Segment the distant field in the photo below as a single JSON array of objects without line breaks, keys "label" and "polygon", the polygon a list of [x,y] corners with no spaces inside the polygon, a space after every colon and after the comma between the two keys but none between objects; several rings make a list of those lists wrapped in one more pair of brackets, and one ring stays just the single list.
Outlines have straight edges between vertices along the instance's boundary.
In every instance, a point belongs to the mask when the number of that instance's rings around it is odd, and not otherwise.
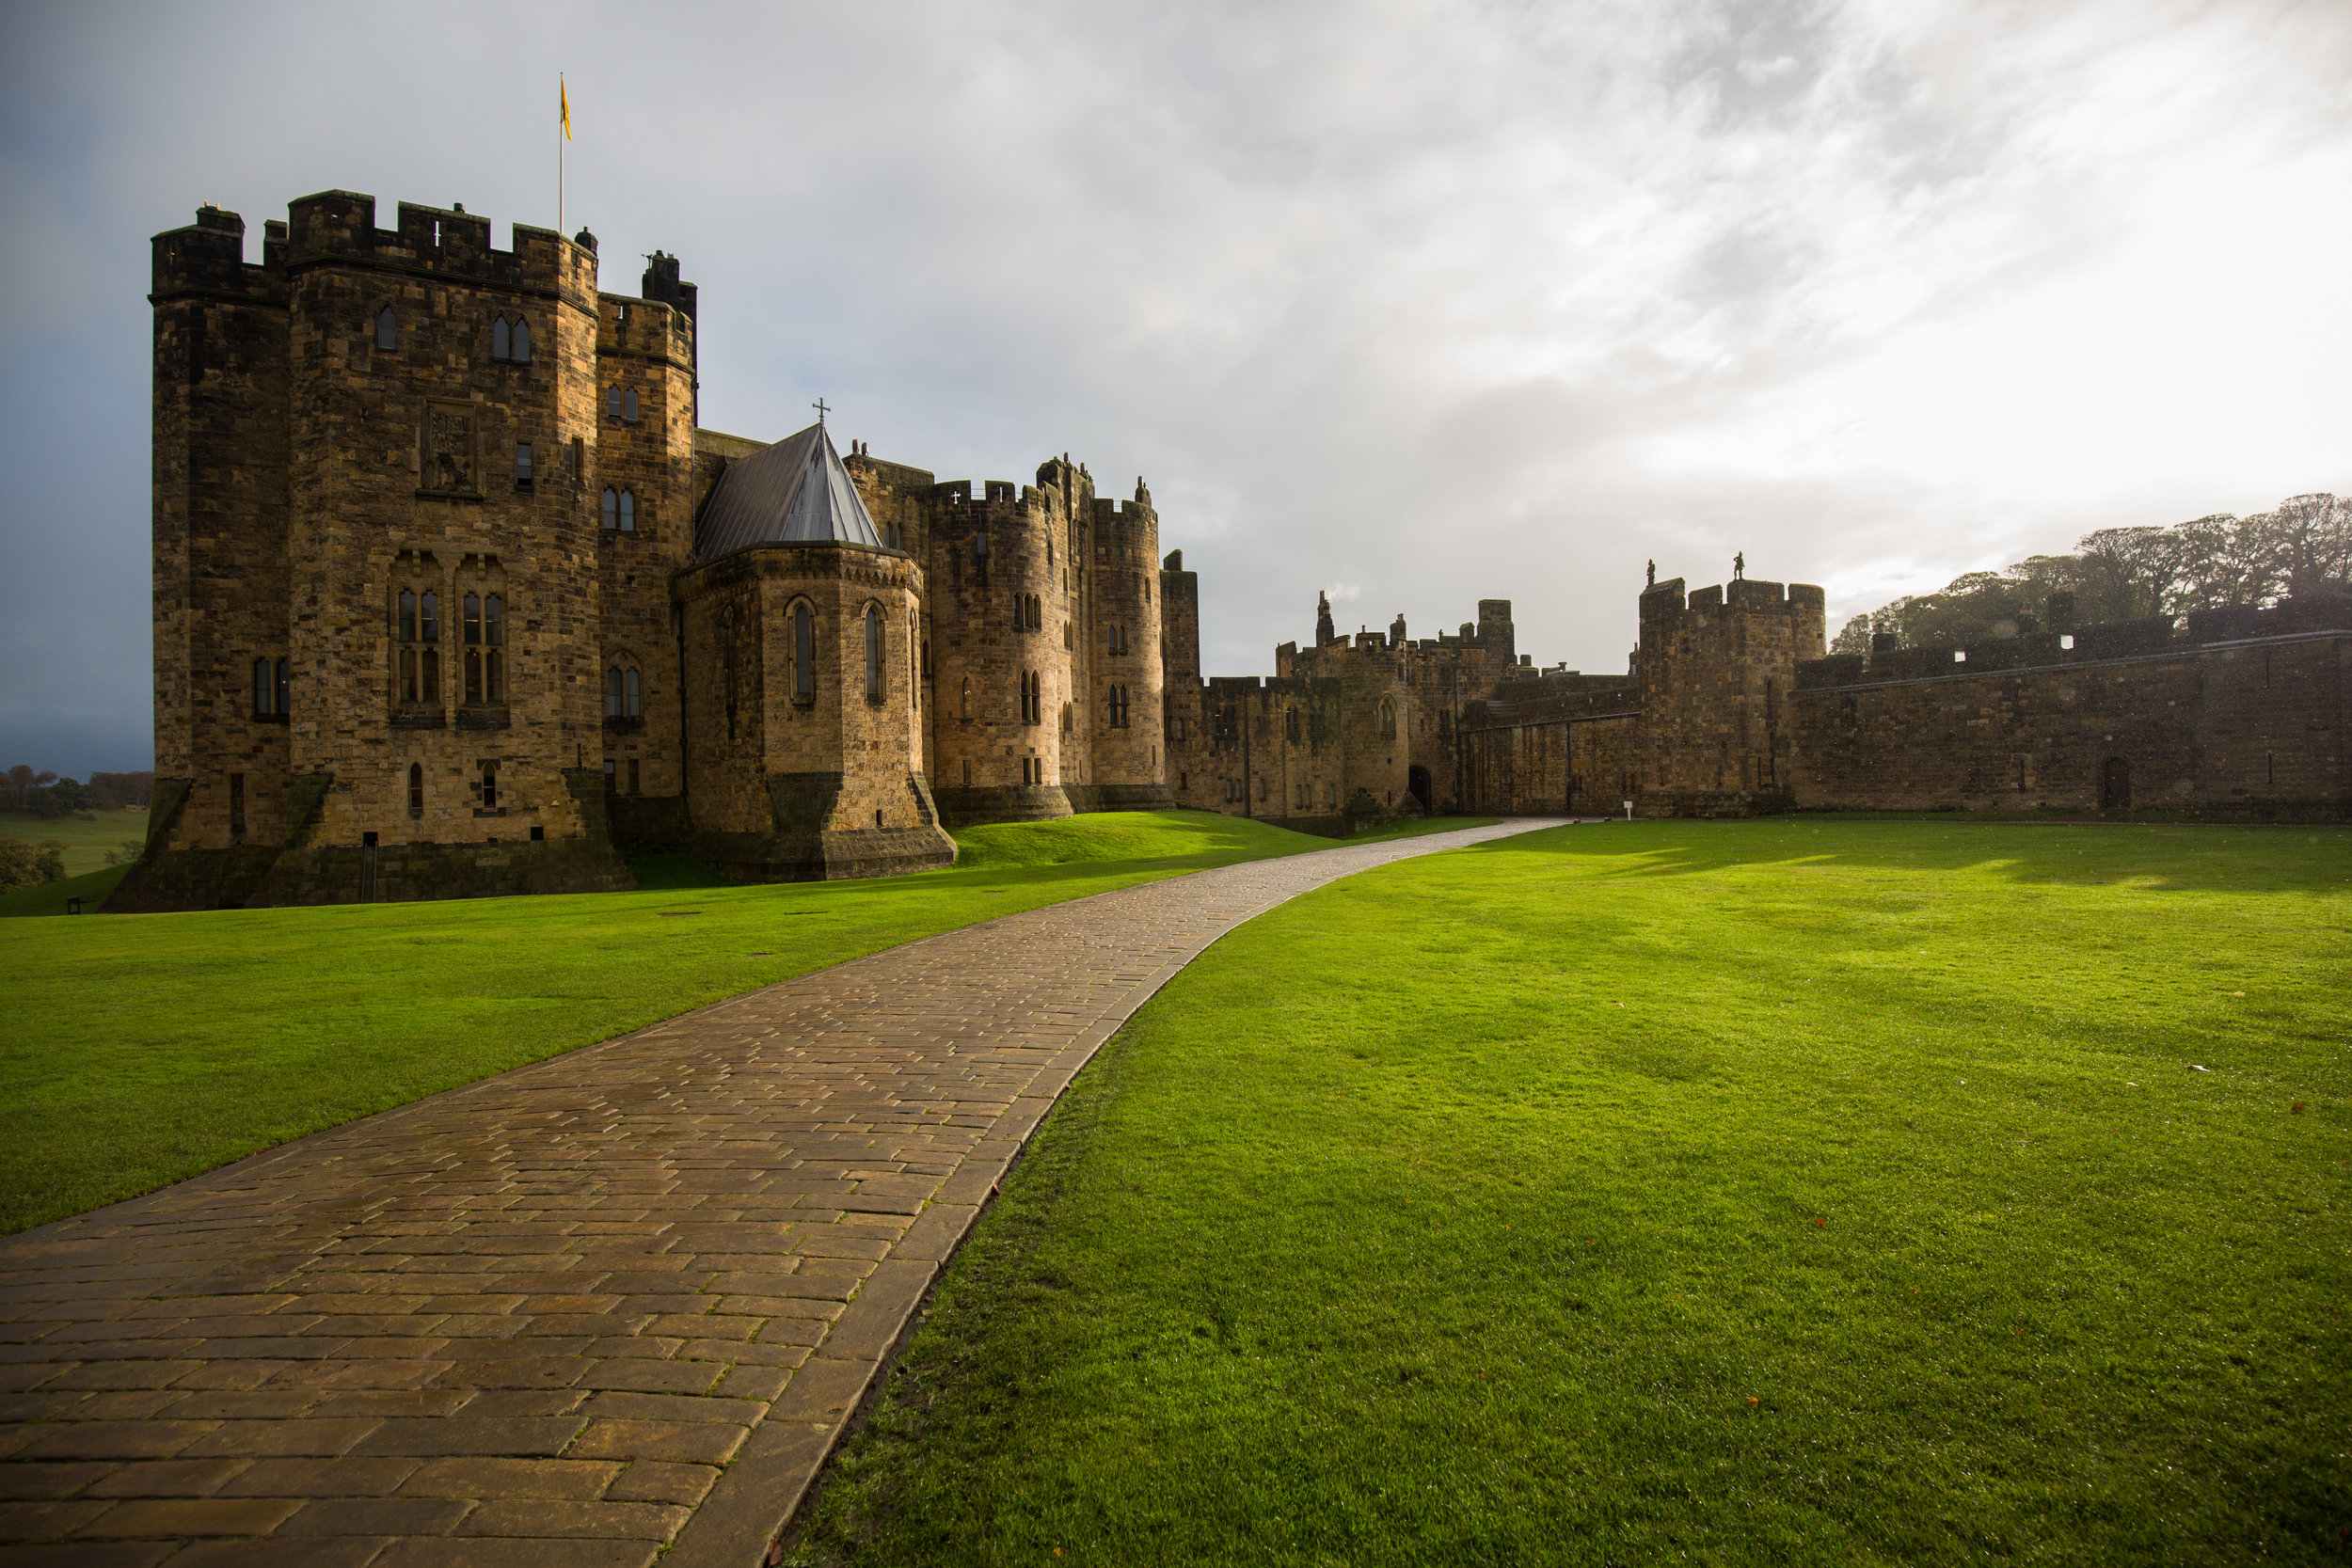
[{"label": "distant field", "polygon": [[1836,822],[1608,824],[1512,838],[1351,877],[1281,906],[1220,941],[1144,1007],[1072,1085],[946,1276],[875,1418],[824,1494],[793,1564],[2228,1563],[2345,1561],[2352,1512],[2352,831]]},{"label": "distant field", "polygon": [[[922,936],[1013,911],[1211,866],[1333,847],[1335,842],[1209,813],[1096,814],[1060,822],[980,828],[959,834],[964,862],[950,871],[866,881],[734,887],[682,856],[641,863],[647,891],[622,894],[59,919],[0,919],[0,963],[9,978],[0,1016],[0,1230],[11,1230],[151,1189],[291,1138],[644,1025],[709,1002]],[[119,871],[0,896],[0,914],[62,913],[68,894],[103,895]],[[1398,831],[1468,826],[1489,819],[1456,818]]]},{"label": "distant field", "polygon": [[14,813],[0,813],[0,838],[17,838],[38,843],[54,839],[65,844],[64,863],[69,878],[103,867],[105,851],[127,842],[135,848],[144,843],[149,818],[148,811],[96,812],[92,820],[71,817],[52,821]]}]

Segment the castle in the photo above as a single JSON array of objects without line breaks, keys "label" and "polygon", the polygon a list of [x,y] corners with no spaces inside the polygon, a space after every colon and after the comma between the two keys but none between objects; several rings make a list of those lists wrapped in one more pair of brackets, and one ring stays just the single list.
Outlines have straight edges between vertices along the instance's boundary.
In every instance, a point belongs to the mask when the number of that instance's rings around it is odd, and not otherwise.
[{"label": "castle", "polygon": [[1995,646],[1825,657],[1822,591],[1740,579],[1686,594],[1677,579],[1641,595],[1639,648],[1623,676],[1536,669],[1516,648],[1509,601],[1485,599],[1458,633],[1410,641],[1404,623],[1342,637],[1322,604],[1313,646],[1281,645],[1273,680],[1201,677],[1197,576],[1160,545],[1149,489],[1114,500],[1065,452],[1025,483],[953,482],[835,443],[823,421],[770,444],[699,425],[695,288],[658,251],[633,296],[600,290],[596,239],[517,225],[500,251],[483,216],[405,203],[381,230],[372,197],[334,190],[294,201],[247,263],[242,219],[213,206],[152,241],[156,791],[148,844],[106,907],[140,911],[629,888],[623,848],[684,849],[741,881],[878,875],[949,864],[955,825],[1184,804],[1337,834],[1399,815],[1454,810],[1720,815],[1804,806],[2131,806],[2341,815],[2352,804],[2352,617],[2342,595],[2121,628],[2027,627]]},{"label": "castle", "polygon": [[774,444],[706,431],[697,421],[696,288],[657,252],[635,296],[600,290],[595,237],[516,226],[512,250],[494,249],[485,217],[403,203],[392,230],[378,230],[373,198],[336,190],[296,200],[246,262],[242,219],[215,207],[152,241],[156,795],[148,847],[107,906],[129,911],[624,888],[634,884],[615,845],[683,847],[744,880],[861,876],[945,865],[955,856],[946,825],[1167,804],[1157,521],[1146,488],[1115,500],[1065,455],[1041,466],[1034,485],[940,483],[927,471],[837,449],[823,421]]},{"label": "castle", "polygon": [[1833,810],[2102,812],[2159,809],[2217,818],[2318,819],[2352,816],[2352,589],[2322,584],[2267,608],[2237,607],[2122,623],[2077,625],[2071,594],[2052,594],[2046,626],[2028,618],[1979,645],[1902,648],[1882,634],[1867,656],[1827,654],[1821,588],[1736,578],[1691,592],[1680,578],[1650,583],[1638,597],[1639,642],[1623,674],[1537,668],[1515,652],[1510,601],[1486,599],[1458,635],[1410,641],[1401,617],[1388,631],[1335,637],[1323,606],[1314,648],[1279,647],[1277,677],[1170,684],[1169,755],[1182,804],[1249,814],[1311,832],[1341,832],[1402,811],[1713,817]]}]

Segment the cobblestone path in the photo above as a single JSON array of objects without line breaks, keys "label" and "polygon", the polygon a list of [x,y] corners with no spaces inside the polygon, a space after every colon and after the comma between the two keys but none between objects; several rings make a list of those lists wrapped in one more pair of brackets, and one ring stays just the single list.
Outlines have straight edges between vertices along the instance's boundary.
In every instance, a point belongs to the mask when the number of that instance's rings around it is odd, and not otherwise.
[{"label": "cobblestone path", "polygon": [[0,1562],[122,1565],[644,1565],[674,1541],[664,1568],[752,1568],[793,1510],[1002,1171],[1078,1068],[1141,1003],[1219,935],[1278,903],[1343,876],[1397,860],[1553,824],[1519,821],[1238,865],[1016,914],[878,953],[279,1148],[162,1191],[0,1241]]}]

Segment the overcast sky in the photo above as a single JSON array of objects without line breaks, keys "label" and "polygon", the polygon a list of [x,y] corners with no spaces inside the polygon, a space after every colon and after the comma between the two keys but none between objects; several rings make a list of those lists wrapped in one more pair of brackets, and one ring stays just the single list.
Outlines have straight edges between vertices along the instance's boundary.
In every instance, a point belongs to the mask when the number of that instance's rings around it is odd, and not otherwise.
[{"label": "overcast sky", "polygon": [[331,186],[486,214],[502,246],[512,222],[555,223],[555,72],[567,72],[575,116],[566,216],[598,232],[608,288],[633,293],[644,251],[670,249],[701,286],[705,423],[763,439],[800,429],[821,392],[841,436],[947,478],[1027,480],[1048,453],[1082,457],[1112,494],[1148,477],[1169,546],[1200,573],[1206,669],[1269,673],[1275,642],[1311,636],[1315,592],[1328,588],[1344,629],[1406,614],[1416,636],[1469,620],[1481,595],[1514,599],[1521,650],[1583,670],[1623,669],[1643,568],[1713,583],[1743,549],[1753,576],[1825,584],[1834,619],[2115,526],[2264,510],[2290,493],[2352,489],[2352,5],[2119,4],[1408,4],[525,6],[37,6],[0,9],[0,758],[80,773],[151,765],[148,238],[214,199],[259,229],[295,197]]}]

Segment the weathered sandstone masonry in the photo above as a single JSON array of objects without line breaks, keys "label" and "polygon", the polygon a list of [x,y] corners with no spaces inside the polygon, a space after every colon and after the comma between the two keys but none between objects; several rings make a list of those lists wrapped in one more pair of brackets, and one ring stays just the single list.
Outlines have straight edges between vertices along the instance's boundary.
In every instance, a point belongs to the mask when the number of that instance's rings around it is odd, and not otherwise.
[{"label": "weathered sandstone masonry", "polygon": [[2171,810],[2255,819],[2352,816],[2352,591],[2323,587],[2268,608],[2238,607],[2123,624],[2075,626],[2069,595],[2055,595],[2049,624],[1971,647],[1899,648],[1883,637],[1869,656],[1823,656],[1820,590],[1744,580],[1688,593],[1674,579],[1641,595],[1641,642],[1626,677],[1518,672],[1471,706],[1461,730],[1466,809],[1489,812],[1633,812],[1641,816],[1742,816],[1770,810]]},{"label": "weathered sandstone masonry", "polygon": [[1794,701],[1796,804],[1806,807],[1951,810],[2187,810],[2208,815],[2295,817],[2352,816],[2352,594],[2327,593],[2302,595],[2268,609],[2229,609],[2189,616],[2177,630],[2167,619],[2074,628],[2065,623],[1981,646],[1895,650],[1820,659],[1801,668]]},{"label": "weathered sandstone masonry", "polygon": [[696,291],[671,255],[652,255],[636,295],[599,289],[596,239],[519,226],[501,251],[484,216],[407,203],[380,230],[373,197],[333,190],[295,201],[247,263],[243,219],[214,207],[153,241],[153,492],[158,800],[148,847],[108,907],[151,910],[631,887],[621,847],[691,848],[743,880],[861,876],[948,863],[947,824],[1168,804],[1157,515],[1140,480],[1128,500],[1101,498],[1084,464],[1049,459],[1031,486],[958,482],[835,447],[822,422],[773,443],[700,427]]},{"label": "weathered sandstone masonry", "polygon": [[665,252],[650,256],[635,295],[600,288],[596,238],[516,226],[502,251],[483,216],[406,203],[379,230],[373,197],[332,190],[294,201],[247,262],[244,220],[212,206],[152,242],[156,798],[148,844],[107,907],[141,911],[630,888],[623,849],[689,849],[739,880],[871,876],[951,863],[956,825],[1184,804],[1334,834],[1421,813],[1591,813],[1713,816],[1792,809],[2165,809],[2267,817],[2352,814],[2352,588],[2321,586],[2274,607],[2078,628],[2061,594],[2043,626],[1983,645],[1825,657],[1822,590],[1743,578],[1690,592],[1677,578],[1641,593],[1638,643],[1623,675],[1536,668],[1518,649],[1510,600],[1485,599],[1457,633],[1412,640],[1403,620],[1343,636],[1322,602],[1311,644],[1280,644],[1271,679],[1202,676],[1199,578],[1163,541],[1149,487],[1115,499],[1064,452],[1025,483],[952,481],[834,442],[823,421],[769,442],[699,424],[698,291]]}]

